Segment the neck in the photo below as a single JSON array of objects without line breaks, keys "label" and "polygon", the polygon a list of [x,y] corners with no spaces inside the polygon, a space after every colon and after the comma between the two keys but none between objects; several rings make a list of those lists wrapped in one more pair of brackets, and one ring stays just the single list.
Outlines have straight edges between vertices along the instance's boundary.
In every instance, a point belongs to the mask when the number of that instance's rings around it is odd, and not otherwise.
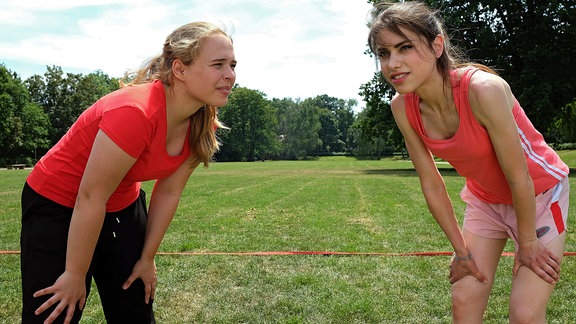
[{"label": "neck", "polygon": [[421,100],[421,102],[425,102],[427,106],[435,110],[442,110],[448,106],[453,100],[452,88],[450,84],[445,82],[439,73],[435,73],[431,80],[427,83],[418,88],[415,92]]},{"label": "neck", "polygon": [[167,117],[169,124],[174,124],[187,123],[189,118],[204,106],[203,104],[189,99],[189,97],[184,89],[177,84],[171,87],[164,84],[165,92]]}]

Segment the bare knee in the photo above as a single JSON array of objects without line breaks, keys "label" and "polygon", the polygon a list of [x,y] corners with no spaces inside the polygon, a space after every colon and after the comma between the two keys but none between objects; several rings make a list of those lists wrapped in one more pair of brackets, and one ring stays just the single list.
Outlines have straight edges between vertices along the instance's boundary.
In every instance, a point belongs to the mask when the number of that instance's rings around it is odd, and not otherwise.
[{"label": "bare knee", "polygon": [[[454,323],[482,323],[484,311],[486,309],[491,286],[477,282],[476,283],[474,278],[464,278],[452,286],[451,296],[452,298],[452,314]],[[467,283],[467,279],[471,279]]]},{"label": "bare knee", "polygon": [[537,274],[525,267],[521,267],[513,281],[512,285],[512,289],[510,297],[509,316],[510,323],[546,323],[546,310],[549,299],[555,287],[541,279]]},{"label": "bare knee", "polygon": [[453,311],[456,310],[465,309],[470,302],[471,298],[469,291],[465,289],[457,288],[453,287],[451,294],[452,306]]},{"label": "bare knee", "polygon": [[510,299],[509,312],[509,321],[511,324],[534,323],[546,323],[546,311],[548,299],[551,292],[549,291],[539,290],[536,286],[534,290],[542,292],[539,294],[531,294],[525,291],[520,292],[513,288]]},{"label": "bare knee", "polygon": [[509,322],[512,324],[521,324],[526,323],[533,324],[542,323],[546,323],[546,312],[545,308],[541,309],[537,307],[533,307],[527,304],[522,305],[518,304],[512,304],[511,302],[509,313]]}]

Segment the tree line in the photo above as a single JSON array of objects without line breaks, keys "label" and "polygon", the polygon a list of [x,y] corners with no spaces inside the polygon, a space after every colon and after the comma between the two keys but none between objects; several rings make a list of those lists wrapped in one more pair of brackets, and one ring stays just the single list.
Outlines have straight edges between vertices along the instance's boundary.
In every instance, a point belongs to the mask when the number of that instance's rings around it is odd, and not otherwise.
[{"label": "tree line", "polygon": [[[357,115],[354,111],[357,103],[353,98],[348,100],[322,95],[305,99],[279,98],[268,99],[261,91],[235,85],[227,105],[219,110],[219,118],[227,128],[218,129],[218,136],[224,145],[214,158],[218,161],[253,161],[267,159],[304,159],[325,154],[372,154],[371,148],[360,141]],[[62,137],[80,114],[101,97],[119,88],[119,80],[99,71],[85,75],[66,73],[59,66],[48,66],[44,75],[34,75],[23,81],[17,74],[0,63],[0,165],[23,163],[31,165]]]},{"label": "tree line", "polygon": [[[507,80],[530,119],[547,140],[558,148],[573,148],[576,136],[576,75],[574,71],[576,46],[576,0],[554,0],[545,2],[537,0],[427,0],[431,6],[438,9],[444,19],[453,43],[474,61],[493,67]],[[354,109],[360,104],[354,100],[320,95],[310,98],[269,98],[261,91],[236,85],[231,94],[228,105],[220,109],[219,117],[228,128],[219,130],[218,134],[224,145],[215,158],[219,161],[253,161],[267,159],[302,159],[331,154],[345,154],[377,158],[404,151],[403,139],[394,122],[389,105],[394,90],[382,78],[379,73],[375,73],[372,79],[359,86],[359,93],[363,99],[363,107],[358,113]],[[16,73],[0,63],[0,164],[23,163],[31,165],[63,136],[81,112],[102,96],[118,88],[118,80],[99,71],[85,75],[66,73],[58,66],[48,66],[44,75],[35,75],[22,81]]]}]

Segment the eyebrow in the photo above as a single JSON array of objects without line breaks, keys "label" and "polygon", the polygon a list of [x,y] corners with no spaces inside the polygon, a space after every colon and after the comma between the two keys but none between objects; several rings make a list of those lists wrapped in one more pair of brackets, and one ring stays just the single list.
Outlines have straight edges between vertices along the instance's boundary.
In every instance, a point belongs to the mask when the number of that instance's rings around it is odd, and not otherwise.
[{"label": "eyebrow", "polygon": [[379,52],[383,50],[387,50],[386,47],[391,47],[395,49],[400,48],[406,44],[413,44],[413,42],[409,39],[405,39],[395,44],[388,45],[383,45],[379,44],[379,46],[377,50],[377,52]]},{"label": "eyebrow", "polygon": [[412,41],[408,39],[406,39],[398,43],[393,46],[395,48],[399,48],[406,44],[407,43],[412,44]]},{"label": "eyebrow", "polygon": [[[218,58],[220,59],[214,59],[210,61],[213,63],[226,62],[229,60],[224,58]],[[237,63],[237,60],[233,60],[230,62],[234,63]]]}]

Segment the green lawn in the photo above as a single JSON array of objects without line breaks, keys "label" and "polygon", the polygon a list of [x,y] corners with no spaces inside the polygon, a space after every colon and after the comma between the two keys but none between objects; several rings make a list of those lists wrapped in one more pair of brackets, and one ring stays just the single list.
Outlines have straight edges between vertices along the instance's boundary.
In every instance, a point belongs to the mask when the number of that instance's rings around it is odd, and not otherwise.
[{"label": "green lawn", "polygon": [[[213,163],[209,169],[197,169],[190,180],[176,216],[161,246],[161,252],[195,252],[195,255],[160,255],[156,258],[159,281],[155,304],[158,323],[268,323],[450,323],[450,286],[447,279],[449,256],[296,255],[250,256],[201,254],[205,252],[309,251],[359,252],[387,254],[430,251],[450,252],[450,246],[426,208],[417,177],[409,162],[400,160],[360,161],[353,158],[337,157],[310,161],[278,161],[246,163]],[[19,194],[28,170],[0,170],[0,250],[17,250],[20,225]],[[19,258],[17,254],[0,255],[0,305],[0,323],[19,323],[20,300]],[[549,322],[576,322],[576,256],[564,259],[562,278],[550,302]],[[507,323],[507,299],[510,286],[512,257],[503,257],[485,321],[489,323]],[[460,218],[463,208],[457,194],[465,181],[445,165],[441,164],[449,192]],[[83,318],[83,323],[102,323],[103,317],[95,289]],[[576,251],[576,236],[570,228],[567,243],[567,251]],[[574,150],[560,153],[570,166],[576,166]],[[145,183],[145,190],[150,191],[151,183]],[[571,206],[570,217],[576,213]]]}]

